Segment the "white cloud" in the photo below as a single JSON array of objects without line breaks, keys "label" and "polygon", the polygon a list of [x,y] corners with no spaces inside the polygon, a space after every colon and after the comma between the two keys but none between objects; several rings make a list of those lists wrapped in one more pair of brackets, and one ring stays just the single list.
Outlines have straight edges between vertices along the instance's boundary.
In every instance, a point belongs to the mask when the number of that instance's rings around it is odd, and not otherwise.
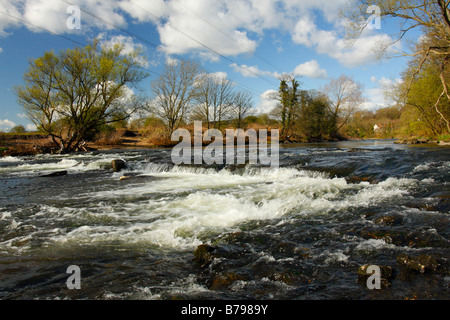
[{"label": "white cloud", "polygon": [[388,107],[389,105],[385,92],[390,89],[399,84],[402,83],[402,79],[398,78],[394,79],[390,79],[382,76],[379,80],[376,76],[371,76],[371,82],[377,85],[375,88],[366,89],[364,93],[368,100],[362,104],[361,108],[365,110],[375,110],[381,108]]},{"label": "white cloud", "polygon": [[[294,43],[312,48],[319,54],[327,54],[346,66],[359,66],[377,59],[375,49],[390,39],[387,34],[365,32],[350,48],[341,36],[344,22],[338,17],[339,8],[348,0],[331,1],[327,0],[213,0],[136,0],[132,2],[125,0],[108,0],[104,1],[92,0],[71,0],[81,8],[81,32],[85,32],[94,27],[103,30],[113,29],[115,25],[124,29],[127,25],[127,19],[139,24],[150,23],[156,25],[162,49],[168,54],[192,54],[213,61],[219,60],[220,56],[232,56],[254,53],[266,30],[278,30],[282,32],[289,32]],[[0,0],[1,10],[57,33],[69,33],[74,32],[67,27],[68,4],[60,0],[22,0],[18,1]],[[8,35],[7,30],[23,24],[5,15],[0,15],[0,35]],[[332,30],[322,30],[316,24],[318,17],[332,25]],[[24,23],[24,26],[35,32],[43,32],[38,28]]]},{"label": "white cloud", "polygon": [[304,76],[312,78],[318,78],[325,79],[328,77],[327,72],[326,70],[320,68],[319,64],[316,60],[313,60],[306,62],[297,66],[294,70],[294,75],[299,76]]},{"label": "white cloud", "polygon": [[262,93],[260,97],[259,102],[256,106],[256,113],[259,114],[268,113],[272,111],[276,106],[278,102],[272,97],[278,92],[275,90],[268,90],[263,93]]},{"label": "white cloud", "polygon": [[250,77],[254,78],[268,76],[277,77],[279,74],[275,72],[273,73],[269,71],[260,70],[257,66],[248,66],[244,64],[242,65],[238,65],[234,63],[230,65],[233,69],[234,71],[239,73],[245,77]]},{"label": "white cloud", "polygon": [[[143,45],[135,43],[132,37],[123,36],[123,35],[114,36],[108,40],[103,39],[107,36],[103,33],[96,38],[100,39],[101,43],[108,48],[111,48],[118,44],[123,45],[123,48],[121,53],[125,55],[130,54],[138,50],[144,53],[145,49]],[[149,67],[149,61],[145,59],[142,55],[138,55],[137,62],[144,67]]]},{"label": "white cloud", "polygon": [[27,130],[30,131],[36,131],[37,129],[37,128],[35,124],[27,124],[26,127]]},{"label": "white cloud", "polygon": [[[335,59],[345,66],[351,67],[355,66],[359,66],[379,60],[380,49],[386,47],[388,43],[392,43],[391,37],[386,34],[372,34],[371,31],[364,31],[356,41],[352,43],[339,36],[339,31],[343,22],[335,24],[336,30],[322,30],[317,27],[313,18],[309,15],[305,15],[295,25],[292,35],[292,39],[295,43],[307,46],[313,48],[318,54],[326,54]],[[387,53],[390,54],[394,51],[399,49],[400,43],[387,49]]]},{"label": "white cloud", "polygon": [[[9,14],[5,15],[0,14],[0,36],[8,35],[7,30],[22,25],[34,32],[44,32],[44,29],[59,34],[75,32],[67,26],[67,22],[71,14],[67,14],[67,10],[70,5],[64,1],[58,0],[21,0],[17,1],[7,0],[0,0],[0,10]],[[120,2],[112,0],[101,1],[93,0],[73,0],[69,2],[78,5],[81,9],[81,32],[86,31],[92,27],[109,30],[114,28],[113,25],[123,27],[127,25],[123,12],[119,12],[120,6]],[[20,22],[19,18],[29,22],[29,23]],[[18,19],[12,18],[11,16],[18,18]]]},{"label": "white cloud", "polygon": [[19,113],[17,114],[16,114],[19,118],[23,118],[21,119],[27,118],[27,115],[24,113]]},{"label": "white cloud", "polygon": [[257,45],[256,41],[250,39],[247,34],[247,30],[251,30],[246,22],[247,16],[243,17],[241,11],[238,15],[235,10],[239,7],[248,12],[247,1],[235,3],[233,7],[228,3],[217,0],[188,0],[184,1],[171,1],[167,2],[168,7],[166,16],[162,19],[158,21],[157,26],[163,50],[173,54],[184,54],[194,52],[204,58],[215,61],[220,58],[216,55],[233,56],[244,53],[255,51]]},{"label": "white cloud", "polygon": [[374,110],[388,106],[386,104],[384,93],[384,91],[380,88],[370,88],[372,89],[368,89],[364,90],[364,94],[367,98],[367,100],[360,105],[359,108],[363,110]]},{"label": "white cloud", "polygon": [[16,126],[16,123],[7,119],[2,120],[1,118],[0,120],[0,130],[5,131],[3,130],[8,130]]},{"label": "white cloud", "polygon": [[17,17],[21,17],[21,14],[16,6],[20,4],[20,1],[16,1],[16,2],[4,0],[0,0],[0,9],[1,11],[6,13],[6,15],[4,14],[0,14],[0,37],[9,35],[9,33],[5,30],[12,27],[15,27],[19,25],[19,22],[15,19],[10,16]]},{"label": "white cloud", "polygon": [[404,81],[400,78],[392,79],[384,77],[377,79],[377,77],[373,76],[372,75],[371,80],[372,82],[377,84],[383,88],[387,88],[395,86],[402,83]]}]

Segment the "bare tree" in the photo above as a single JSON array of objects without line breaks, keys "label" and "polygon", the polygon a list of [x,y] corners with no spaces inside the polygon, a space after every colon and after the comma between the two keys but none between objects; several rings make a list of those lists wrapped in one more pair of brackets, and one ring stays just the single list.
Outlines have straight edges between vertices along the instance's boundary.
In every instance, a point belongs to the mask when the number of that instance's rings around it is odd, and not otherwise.
[{"label": "bare tree", "polygon": [[226,118],[231,106],[233,97],[233,84],[224,76],[216,74],[204,74],[200,77],[196,99],[198,103],[196,110],[196,116],[205,119],[208,129],[209,129],[211,123],[214,128],[220,129],[222,120]]},{"label": "bare tree", "polygon": [[[343,9],[341,14],[349,22],[348,37],[354,39],[358,38],[364,29],[368,27],[368,21],[360,18],[365,16],[370,6],[376,6],[380,12],[380,19],[387,18],[397,19],[400,23],[400,30],[394,37],[393,42],[387,44],[381,48],[381,54],[386,52],[386,49],[391,45],[399,41],[410,31],[414,29],[418,29],[424,32],[427,39],[424,46],[417,46],[412,53],[403,53],[403,55],[420,56],[421,60],[416,70],[411,76],[408,88],[410,88],[415,78],[420,72],[425,62],[433,56],[440,58],[440,65],[436,71],[439,73],[442,87],[441,92],[435,104],[435,110],[445,122],[447,127],[448,132],[450,132],[450,119],[438,107],[444,95],[450,101],[450,94],[448,88],[448,77],[445,76],[450,59],[450,19],[449,0],[400,0],[396,1],[388,0],[358,0],[356,1],[349,1],[349,5]],[[404,99],[406,99],[409,89],[405,93]]]},{"label": "bare tree", "polygon": [[236,128],[242,128],[243,122],[246,116],[252,115],[254,110],[253,97],[251,93],[247,91],[236,91],[233,95],[231,111],[231,117],[235,120],[235,124]]},{"label": "bare tree", "polygon": [[330,80],[330,81],[323,89],[323,93],[328,96],[329,102],[328,107],[334,123],[336,123],[336,127],[332,134],[336,134],[347,122],[364,100],[362,94],[362,85],[354,80],[350,77],[342,74],[339,78]]},{"label": "bare tree", "polygon": [[200,73],[200,68],[198,64],[188,61],[182,61],[180,62],[167,64],[162,74],[157,79],[152,82],[152,90],[154,97],[151,103],[150,108],[156,115],[166,122],[168,136],[181,125],[184,120],[188,117],[192,104],[198,93],[198,76]]}]

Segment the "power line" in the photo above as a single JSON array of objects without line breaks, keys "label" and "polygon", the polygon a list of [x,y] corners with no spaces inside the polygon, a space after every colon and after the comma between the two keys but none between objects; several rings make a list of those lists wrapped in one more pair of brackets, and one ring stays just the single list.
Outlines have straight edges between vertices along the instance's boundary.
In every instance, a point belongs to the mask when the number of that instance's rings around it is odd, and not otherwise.
[{"label": "power line", "polygon": [[[173,25],[168,22],[165,23],[165,24],[183,35],[188,38],[202,46],[208,50],[216,54],[226,60],[232,63],[237,65],[236,62],[224,55],[215,50],[194,38],[188,34],[178,28],[174,27]],[[147,10],[147,9],[137,4],[131,0],[127,0],[129,2],[135,6],[143,10],[160,21],[161,23],[165,22],[161,18]],[[271,85],[276,87],[276,84],[275,84],[263,77],[254,72],[250,71],[251,72],[259,78],[265,81]]]},{"label": "power line", "polygon": [[[80,8],[80,10],[94,18],[99,20],[128,35],[157,49],[160,48],[168,54],[173,56],[182,61],[187,61],[186,59],[163,48],[151,42],[144,38],[118,26],[84,9]],[[87,44],[52,31],[51,30],[33,23],[27,20],[12,15],[6,12],[0,11],[0,13],[22,22],[50,33],[61,38],[81,46],[86,46]],[[231,79],[228,79],[237,86],[252,92],[260,96],[263,93],[258,92],[253,89],[246,86]],[[142,69],[154,74],[161,76],[161,74],[144,67],[139,67]],[[70,5],[74,4],[70,2],[65,0],[61,0]],[[213,73],[213,72],[204,68],[206,72]],[[225,57],[228,60],[234,63],[233,61]],[[154,15],[146,10],[149,14]],[[195,39],[192,40],[196,41]]]},{"label": "power line", "polygon": [[[183,57],[171,52],[165,48],[161,47],[134,33],[120,27],[111,22],[104,19],[82,8],[80,8],[81,11],[87,14],[95,19],[99,20],[109,25],[115,29],[119,30],[128,35],[155,48],[156,49],[160,49],[164,51],[169,55],[173,56],[179,60],[186,62],[188,60]],[[237,86],[252,92],[260,96],[262,93],[258,92],[253,89],[246,86],[231,79],[228,79]],[[160,18],[149,12],[142,7],[140,8],[144,10],[158,19]],[[70,5],[74,5],[74,4],[66,0],[61,0]],[[214,73],[210,70],[204,68],[204,70],[210,73]],[[273,85],[275,84],[270,84]]]},{"label": "power line", "polygon": [[256,53],[248,48],[245,47],[241,44],[231,35],[217,26],[206,19],[189,6],[185,4],[181,1],[180,0],[176,0],[176,1],[190,11],[199,18],[223,34],[237,44],[247,52],[256,57],[267,64],[279,71],[280,73],[284,72],[279,68]]},{"label": "power line", "polygon": [[[52,31],[51,30],[33,23],[25,19],[18,17],[12,15],[6,12],[0,10],[0,13],[10,17],[16,20],[27,24],[40,29],[44,31],[46,31],[51,34],[66,40],[78,45],[83,46],[87,46],[88,44],[79,41],[57,33]],[[161,76],[161,74],[144,67],[140,66],[137,67],[148,72]]]},{"label": "power line", "polygon": [[[161,47],[134,33],[120,27],[111,22],[104,19],[80,7],[80,11],[81,11],[87,14],[95,19],[99,20],[124,33],[125,33],[131,37],[136,39],[149,45],[156,49],[160,49],[164,51],[169,55],[173,56],[179,60],[186,62],[188,60],[176,54],[171,52],[165,48]],[[258,95],[263,94],[250,88],[231,79],[228,79],[237,86],[252,92]],[[70,5],[74,5],[74,4],[66,0],[61,0]],[[209,73],[213,73],[212,71],[205,68],[202,68]]]},{"label": "power line", "polygon": [[48,29],[21,18],[14,16],[6,12],[4,12],[0,10],[0,13],[22,22],[28,24],[32,26],[48,32],[54,35],[59,37],[77,44],[83,46],[87,45],[76,40],[72,39],[60,34],[54,32]]}]

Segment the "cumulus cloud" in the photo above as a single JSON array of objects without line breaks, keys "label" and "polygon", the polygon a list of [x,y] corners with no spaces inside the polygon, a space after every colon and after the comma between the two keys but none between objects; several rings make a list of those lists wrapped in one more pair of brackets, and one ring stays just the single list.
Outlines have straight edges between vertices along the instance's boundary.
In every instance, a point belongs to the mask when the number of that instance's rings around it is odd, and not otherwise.
[{"label": "cumulus cloud", "polygon": [[8,130],[16,126],[16,123],[7,119],[2,120],[1,118],[0,121],[0,130],[3,131]]},{"label": "cumulus cloud", "polygon": [[233,69],[236,72],[240,73],[242,76],[247,77],[255,78],[259,77],[270,76],[276,77],[280,74],[273,72],[261,70],[256,66],[248,66],[244,64],[243,65],[239,65],[235,63],[234,63],[230,65]]},{"label": "cumulus cloud", "polygon": [[389,106],[389,99],[386,98],[386,91],[391,89],[398,84],[402,83],[402,79],[398,78],[392,79],[384,77],[378,78],[375,76],[371,76],[371,82],[375,84],[375,87],[371,88],[365,90],[364,93],[367,98],[367,101],[363,103],[360,107],[365,110],[374,110],[385,107]]},{"label": "cumulus cloud", "polygon": [[[103,29],[109,30],[114,28],[114,26],[123,27],[127,25],[125,17],[123,13],[120,9],[120,2],[112,0],[101,1],[93,0],[72,0],[67,2],[59,0],[22,0],[18,1],[6,0],[0,0],[0,10],[8,14],[0,14],[0,35],[9,35],[8,30],[21,25],[33,32],[43,32],[46,30],[57,34],[61,34],[74,32],[74,30],[68,27],[67,22],[72,13],[68,13],[67,10],[71,4],[78,5],[81,9],[81,27],[82,31],[86,31],[93,27]],[[25,24],[21,19],[29,22]]]},{"label": "cumulus cloud", "polygon": [[[326,54],[347,66],[362,65],[377,59],[376,49],[391,39],[388,35],[380,33],[373,34],[369,33],[363,34],[352,46],[348,46],[341,34],[343,23],[337,16],[339,9],[347,0],[330,1],[326,0],[225,0],[135,0],[131,1],[123,0],[70,0],[81,8],[81,32],[86,32],[94,28],[102,30],[112,29],[116,26],[126,28],[129,22],[139,24],[150,23],[156,26],[160,42],[160,48],[168,54],[194,54],[205,59],[216,61],[222,56],[234,56],[254,53],[266,30],[274,29],[290,33],[294,43],[312,48],[319,54]],[[0,10],[56,33],[70,33],[74,31],[67,27],[68,9],[69,4],[60,0],[0,0]],[[23,23],[8,16],[0,14],[0,35],[8,35],[9,30]],[[322,30],[316,23],[318,17],[332,25],[333,30]],[[35,33],[44,31],[29,24],[23,25]]]},{"label": "cumulus cloud", "polygon": [[261,94],[260,98],[259,96],[259,101],[255,108],[257,114],[262,114],[271,112],[276,106],[278,102],[273,97],[278,92],[275,90],[268,90]]},{"label": "cumulus cloud", "polygon": [[383,77],[382,76],[379,80],[377,77],[373,76],[371,78],[371,82],[375,83],[384,88],[387,88],[395,86],[402,83],[404,81],[400,78],[396,78],[394,79]]},{"label": "cumulus cloud", "polygon": [[[311,78],[315,78],[326,79],[328,76],[326,70],[321,68],[319,64],[316,60],[312,60],[299,65],[291,72],[295,76],[303,76]],[[262,70],[257,66],[239,65],[234,63],[230,65],[235,72],[239,73],[243,76],[252,78],[269,76],[268,77],[278,78],[282,75],[280,73]]]},{"label": "cumulus cloud", "polygon": [[319,64],[316,60],[313,60],[306,62],[297,66],[294,70],[294,75],[299,76],[304,76],[312,78],[316,78],[325,79],[328,77],[327,72],[326,70],[320,68]]},{"label": "cumulus cloud", "polygon": [[7,14],[0,14],[0,37],[9,35],[9,34],[6,30],[9,28],[18,26],[19,24],[18,20],[17,20],[12,17],[21,17],[21,13],[19,12],[18,7],[17,5],[20,4],[20,1],[15,2],[6,0],[0,0],[0,11],[1,11]]},{"label": "cumulus cloud", "polygon": [[[116,45],[124,45],[121,53],[125,55],[130,54],[136,51],[145,52],[145,47],[141,44],[135,43],[132,37],[120,35],[111,37],[110,39],[106,39],[106,35],[103,33],[96,37],[102,42],[100,43],[108,48],[112,48]],[[145,59],[141,54],[137,58],[139,64],[145,67],[149,67],[149,61]]]},{"label": "cumulus cloud", "polygon": [[400,44],[387,48],[388,43],[392,43],[392,38],[386,34],[379,33],[373,34],[369,31],[363,32],[357,40],[352,43],[339,36],[339,22],[336,26],[336,30],[325,30],[319,29],[314,20],[310,15],[304,15],[295,25],[292,35],[293,42],[302,45],[313,48],[318,54],[326,54],[337,60],[342,64],[349,67],[359,66],[376,61],[379,57],[380,50],[386,47],[389,54],[399,49]]}]

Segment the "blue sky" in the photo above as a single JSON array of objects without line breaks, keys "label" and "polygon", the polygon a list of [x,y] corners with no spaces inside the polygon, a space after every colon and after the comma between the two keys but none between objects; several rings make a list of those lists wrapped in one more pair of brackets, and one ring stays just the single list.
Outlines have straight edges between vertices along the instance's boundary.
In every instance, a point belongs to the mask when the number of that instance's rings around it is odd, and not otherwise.
[{"label": "blue sky", "polygon": [[[268,98],[268,93],[277,89],[279,83],[278,76],[285,72],[294,74],[301,82],[304,89],[320,89],[332,79],[344,74],[363,84],[366,101],[360,108],[373,109],[386,106],[383,96],[383,86],[390,86],[400,78],[400,74],[406,67],[407,59],[400,57],[378,61],[374,51],[381,41],[393,40],[397,22],[381,20],[381,29],[365,31],[353,46],[347,46],[344,40],[346,23],[339,18],[338,11],[348,0],[165,0],[121,0],[117,1],[73,0],[0,0],[0,130],[7,131],[15,125],[20,124],[33,130],[33,124],[25,117],[22,107],[17,103],[13,88],[23,83],[22,77],[28,66],[28,59],[42,56],[45,51],[53,50],[58,51],[76,46],[76,42],[86,43],[96,37],[106,44],[122,42],[128,50],[139,47],[143,49],[147,58],[145,65],[151,71],[160,72],[166,62],[178,57],[196,60],[209,72],[226,74],[238,87],[249,90],[254,94],[255,108],[260,112],[269,111],[275,103]],[[389,50],[393,54],[400,50],[407,50],[409,40],[405,39]],[[157,77],[153,74],[141,84],[145,94],[150,95],[150,82]],[[80,17],[80,29],[69,28],[72,17]],[[79,7],[80,15],[68,9],[71,4]],[[411,34],[412,39],[418,39],[419,34]]]}]

